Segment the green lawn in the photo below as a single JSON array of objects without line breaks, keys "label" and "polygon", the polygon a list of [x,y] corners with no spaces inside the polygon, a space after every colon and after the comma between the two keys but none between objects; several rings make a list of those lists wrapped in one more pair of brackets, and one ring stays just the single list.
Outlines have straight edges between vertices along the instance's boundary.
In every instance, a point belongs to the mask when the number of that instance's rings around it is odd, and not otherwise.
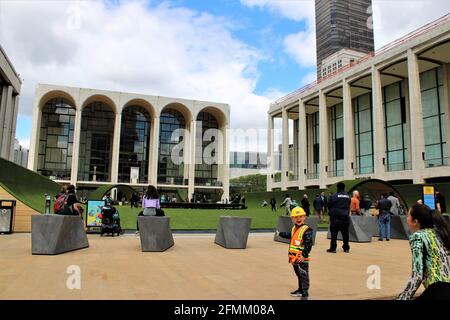
[{"label": "green lawn", "polygon": [[[215,230],[219,221],[219,217],[223,215],[231,216],[252,217],[251,229],[275,229],[277,224],[278,216],[284,214],[284,210],[279,209],[277,213],[272,213],[270,208],[264,208],[253,205],[250,204],[248,210],[202,210],[198,209],[194,210],[190,209],[164,209],[167,216],[171,217],[171,226],[173,230]],[[121,224],[123,229],[136,229],[136,218],[141,209],[134,208],[132,209],[128,206],[117,206],[116,208],[119,210],[121,218]],[[327,224],[318,226],[321,227],[327,227]]]}]

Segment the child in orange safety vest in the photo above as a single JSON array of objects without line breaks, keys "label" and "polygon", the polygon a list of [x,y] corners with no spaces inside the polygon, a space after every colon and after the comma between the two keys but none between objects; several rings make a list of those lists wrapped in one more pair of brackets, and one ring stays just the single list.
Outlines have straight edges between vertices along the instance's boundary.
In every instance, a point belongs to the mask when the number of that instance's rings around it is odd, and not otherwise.
[{"label": "child in orange safety vest", "polygon": [[302,207],[295,207],[291,213],[291,218],[294,224],[291,232],[279,232],[278,235],[283,238],[289,239],[291,240],[288,254],[289,258],[289,262],[293,265],[294,272],[298,278],[298,289],[292,292],[291,291],[291,296],[304,298],[308,298],[309,282],[309,267],[310,253],[313,243],[312,235],[313,237],[313,232],[312,228],[305,224],[306,214]]}]

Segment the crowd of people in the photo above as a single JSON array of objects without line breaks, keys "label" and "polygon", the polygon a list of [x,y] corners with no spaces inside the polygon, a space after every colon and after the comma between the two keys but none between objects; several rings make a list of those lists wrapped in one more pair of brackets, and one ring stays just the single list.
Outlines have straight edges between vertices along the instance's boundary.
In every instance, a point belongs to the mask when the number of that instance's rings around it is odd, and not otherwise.
[{"label": "crowd of people", "polygon": [[[426,289],[417,299],[441,299],[445,297],[450,298],[450,226],[441,213],[446,213],[446,206],[445,197],[436,189],[435,198],[436,208],[430,208],[418,200],[407,213],[407,223],[411,232],[410,241],[412,256],[412,274],[405,288],[396,298],[400,300],[412,299],[422,283]],[[350,219],[351,215],[360,216],[369,214],[372,207],[376,208],[379,228],[379,241],[390,241],[390,226],[391,216],[405,214],[404,210],[394,192],[385,193],[373,204],[368,196],[361,198],[359,193],[356,189],[350,197],[345,188],[345,183],[337,183],[337,192],[327,197],[324,192],[316,195],[312,203],[313,209],[320,222],[324,222],[324,215],[328,212],[331,238],[328,253],[337,254],[337,236],[341,232],[343,243],[342,248],[345,253],[350,254],[349,233]],[[284,201],[280,205],[292,219],[294,226],[290,232],[278,232],[279,237],[290,239],[288,256],[298,280],[298,288],[291,292],[292,296],[304,298],[308,297],[309,283],[309,261],[313,243],[312,238],[313,230],[306,222],[306,218],[311,215],[309,197],[305,194],[299,204],[286,193]],[[138,207],[140,202],[142,209],[138,216],[164,216],[164,212],[161,208],[161,202],[172,201],[170,197],[164,194],[160,196],[155,186],[149,185],[141,197],[134,192],[130,199],[131,207]],[[83,216],[82,202],[77,197],[74,185],[61,189],[61,193],[55,196],[54,209],[56,214]],[[261,206],[267,207],[270,203],[272,211],[277,212],[277,201],[273,195],[269,203],[265,200]],[[106,194],[104,198],[106,208],[113,208],[113,200],[110,194]],[[234,202],[246,204],[246,200],[244,195],[233,198]],[[117,210],[119,226],[121,232],[119,215]],[[137,234],[140,229],[137,223]]]},{"label": "crowd of people", "polygon": [[[436,208],[430,208],[419,201],[406,213],[406,220],[411,233],[410,240],[412,255],[412,275],[405,288],[395,299],[400,300],[406,300],[413,299],[419,287],[423,284],[425,290],[417,299],[423,300],[430,299],[450,299],[450,225],[443,215],[446,211],[445,197],[436,189],[435,198]],[[324,193],[317,194],[313,202],[313,208],[321,223],[326,209],[330,218],[330,231],[331,235],[330,246],[326,251],[333,254],[337,254],[337,242],[338,234],[341,233],[343,242],[342,248],[345,253],[350,254],[349,234],[350,220],[351,215],[362,216],[370,212],[372,203],[367,196],[361,199],[358,191],[353,191],[351,198],[345,189],[345,183],[337,183],[337,192],[327,198]],[[292,296],[304,298],[308,297],[309,283],[309,262],[312,245],[311,237],[312,229],[306,222],[306,218],[309,214],[309,203],[307,195],[304,195],[300,206],[294,206],[294,201],[287,193],[284,200],[280,206],[285,208],[285,213],[290,215],[294,225],[291,232],[278,232],[279,237],[290,239],[288,256],[298,280],[298,288],[291,293]],[[391,216],[405,214],[404,210],[394,192],[383,193],[373,206],[376,210],[379,228],[379,241],[390,241],[390,224]],[[276,200],[273,196],[270,202],[272,211],[276,211]]]}]

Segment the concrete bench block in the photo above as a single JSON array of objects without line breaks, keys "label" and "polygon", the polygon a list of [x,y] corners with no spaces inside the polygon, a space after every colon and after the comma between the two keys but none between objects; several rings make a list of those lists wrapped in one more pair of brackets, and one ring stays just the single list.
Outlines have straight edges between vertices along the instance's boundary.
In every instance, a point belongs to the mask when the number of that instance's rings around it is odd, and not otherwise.
[{"label": "concrete bench block", "polygon": [[402,216],[398,216],[394,215],[395,216],[391,216],[391,221],[390,225],[391,233],[391,238],[394,239],[405,240],[409,240],[409,237],[411,233],[408,226],[407,221],[407,217],[403,215]]},{"label": "concrete bench block", "polygon": [[251,218],[241,217],[221,216],[219,222],[217,232],[216,231],[215,243],[225,248],[230,249],[246,249],[247,243],[251,222]]},{"label": "concrete bench block", "polygon": [[162,216],[138,216],[138,223],[140,235],[141,249],[144,252],[160,252],[164,251],[168,249],[174,245],[174,241],[172,233],[170,226],[170,217]]},{"label": "concrete bench block", "polygon": [[[277,229],[275,229],[279,232],[290,232],[292,231],[293,223],[290,217],[288,216],[280,216],[278,220]],[[319,217],[313,216],[309,216],[306,220],[306,224],[308,224],[313,230],[313,244],[315,244],[316,234],[317,234],[317,230],[319,219]],[[274,236],[274,241],[276,241],[286,243],[290,243],[290,240],[288,239],[283,238],[279,236],[278,236],[276,232]]]},{"label": "concrete bench block", "polygon": [[[360,243],[371,242],[373,235],[376,230],[377,226],[377,218],[370,216],[350,216],[349,235],[349,242],[356,242]],[[331,239],[331,233],[332,232],[328,231],[327,239]],[[338,240],[342,240],[342,236],[340,232],[338,235]]]},{"label": "concrete bench block", "polygon": [[51,215],[36,215],[32,216],[32,254],[53,255],[89,247],[87,236],[84,228],[82,219],[78,216]]}]

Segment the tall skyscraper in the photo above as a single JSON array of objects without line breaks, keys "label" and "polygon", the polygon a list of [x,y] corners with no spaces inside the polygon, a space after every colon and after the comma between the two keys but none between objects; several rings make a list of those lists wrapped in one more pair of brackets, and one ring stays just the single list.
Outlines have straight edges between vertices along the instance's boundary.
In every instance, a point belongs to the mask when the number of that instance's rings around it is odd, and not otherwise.
[{"label": "tall skyscraper", "polygon": [[[372,7],[372,0],[316,0],[315,4],[316,24],[316,34],[317,66],[318,79],[329,74],[343,66],[369,53],[374,51],[374,38],[373,29],[371,25]],[[333,56],[331,60],[329,58]]]}]

